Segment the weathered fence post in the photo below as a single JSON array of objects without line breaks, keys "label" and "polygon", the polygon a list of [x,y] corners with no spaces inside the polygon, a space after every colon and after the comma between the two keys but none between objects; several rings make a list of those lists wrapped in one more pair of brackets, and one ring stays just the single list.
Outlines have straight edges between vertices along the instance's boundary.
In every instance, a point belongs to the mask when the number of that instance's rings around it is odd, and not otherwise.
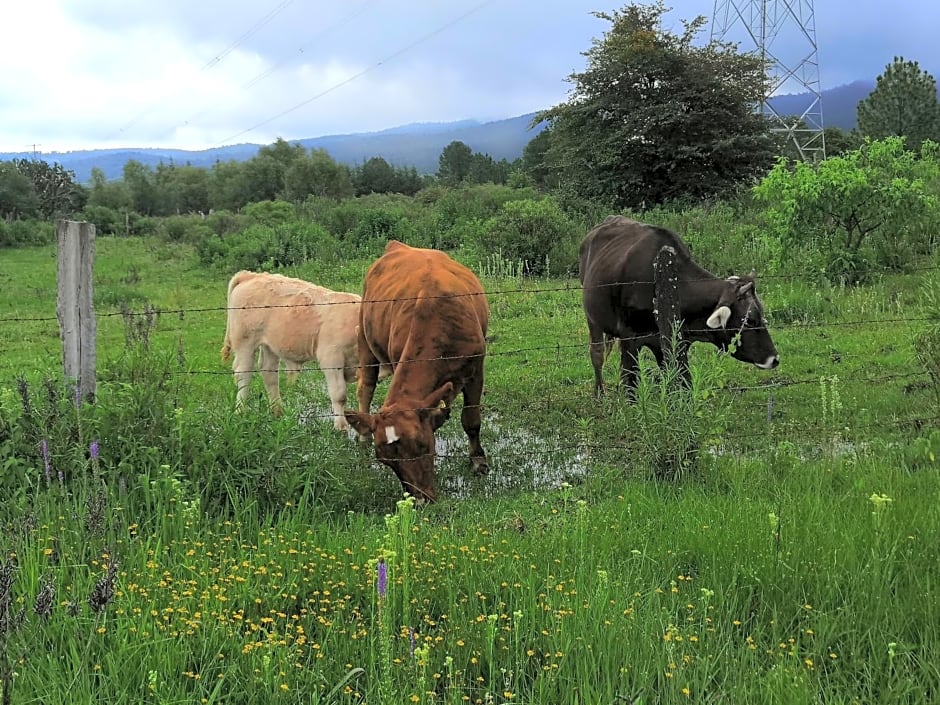
[{"label": "weathered fence post", "polygon": [[653,264],[655,293],[654,310],[661,339],[661,347],[666,365],[676,365],[683,379],[687,376],[688,367],[687,354],[687,344],[682,340],[680,327],[681,318],[676,258],[677,254],[675,249],[669,246],[663,246],[658,253]]},{"label": "weathered fence post", "polygon": [[93,307],[93,268],[95,244],[95,226],[91,223],[60,220],[57,224],[57,314],[63,346],[63,365],[65,378],[75,381],[78,393],[82,399],[93,400],[96,392],[96,323]]}]

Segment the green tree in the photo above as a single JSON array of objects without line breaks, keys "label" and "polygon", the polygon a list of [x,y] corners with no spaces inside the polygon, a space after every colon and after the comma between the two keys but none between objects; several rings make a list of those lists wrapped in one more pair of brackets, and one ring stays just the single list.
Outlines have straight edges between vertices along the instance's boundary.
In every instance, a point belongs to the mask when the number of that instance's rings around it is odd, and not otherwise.
[{"label": "green tree", "polygon": [[251,200],[249,187],[245,164],[232,160],[223,162],[218,161],[213,165],[209,182],[209,192],[210,208],[218,210],[238,211]]},{"label": "green tree", "polygon": [[289,170],[295,163],[306,158],[307,154],[306,150],[301,144],[291,144],[280,137],[273,144],[261,147],[256,155],[244,163],[244,175],[248,202],[255,202],[278,199],[286,194],[287,188],[286,176]]},{"label": "green tree", "polygon": [[209,209],[209,187],[210,173],[205,169],[187,164],[183,166],[162,163],[157,166],[154,179],[163,215],[192,213],[207,213]]},{"label": "green tree", "polygon": [[867,140],[861,147],[837,157],[826,158],[818,166],[799,162],[791,166],[782,158],[754,190],[757,201],[765,205],[765,213],[778,247],[778,262],[792,261],[799,251],[811,250],[822,255],[822,271],[834,281],[860,281],[873,264],[880,267],[897,268],[909,261],[904,252],[925,247],[915,239],[923,237],[924,223],[935,222],[940,206],[937,195],[927,185],[940,179],[940,164],[936,143],[926,141],[920,154],[905,149],[903,137],[894,137],[878,141]]},{"label": "green tree", "polygon": [[905,137],[910,149],[919,150],[924,140],[940,141],[940,105],[938,101],[936,80],[929,73],[922,71],[916,61],[906,61],[901,57],[895,57],[893,61],[877,79],[875,89],[857,105],[857,129],[863,137],[878,139],[894,136]]},{"label": "green tree", "polygon": [[370,193],[389,193],[395,191],[396,177],[395,169],[383,157],[371,157],[357,170],[356,181],[356,190],[358,196]]},{"label": "green tree", "polygon": [[532,180],[536,187],[544,191],[558,187],[559,181],[547,162],[547,154],[550,146],[551,134],[551,129],[544,129],[527,143],[523,150],[522,159],[522,169]]},{"label": "green tree", "polygon": [[294,160],[285,172],[285,197],[292,202],[301,202],[311,195],[339,199],[351,197],[355,192],[349,167],[336,162],[325,149],[317,149],[302,158]]},{"label": "green tree", "polygon": [[139,214],[148,216],[161,214],[158,192],[155,182],[154,172],[151,167],[136,160],[130,160],[123,166],[123,180],[126,185],[131,197],[132,208]]},{"label": "green tree", "polygon": [[765,95],[766,68],[760,56],[738,53],[734,45],[714,41],[703,47],[693,44],[705,24],[704,16],[683,24],[684,30],[679,36],[662,27],[662,17],[669,9],[660,2],[647,6],[633,4],[611,14],[599,12],[594,15],[611,23],[611,28],[586,52],[587,68],[568,79],[574,86],[569,100],[538,115],[536,120],[548,120],[553,132],[547,158],[560,178],[578,196],[627,207],[641,207],[681,199],[713,197],[763,173],[772,165],[774,151],[767,120],[752,108]]},{"label": "green tree", "polygon": [[439,158],[438,179],[449,185],[455,185],[467,179],[470,172],[473,153],[470,147],[461,141],[452,141],[443,150]]},{"label": "green tree", "polygon": [[7,220],[12,220],[19,217],[30,217],[38,214],[40,207],[40,202],[31,182],[16,166],[13,162],[0,162],[0,218]]},{"label": "green tree", "polygon": [[65,168],[59,163],[50,164],[44,160],[34,159],[19,159],[12,162],[20,172],[29,179],[39,200],[39,215],[45,218],[52,219],[71,214],[81,209],[87,197],[85,190],[74,181],[75,177],[74,172]]}]

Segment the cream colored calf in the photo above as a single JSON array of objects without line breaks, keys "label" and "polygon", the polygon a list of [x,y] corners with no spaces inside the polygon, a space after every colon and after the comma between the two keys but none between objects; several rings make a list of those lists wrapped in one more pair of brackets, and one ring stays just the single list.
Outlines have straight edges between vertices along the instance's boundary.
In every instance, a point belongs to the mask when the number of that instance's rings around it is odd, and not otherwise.
[{"label": "cream colored calf", "polygon": [[236,409],[244,404],[260,348],[260,371],[273,414],[282,414],[279,384],[279,362],[283,362],[291,383],[306,363],[315,359],[325,376],[336,430],[348,429],[344,413],[348,383],[355,379],[358,362],[357,335],[361,297],[357,294],[333,291],[302,280],[275,274],[240,271],[231,278],[228,288],[226,334],[221,354],[224,361],[234,352],[233,369],[237,390]]}]

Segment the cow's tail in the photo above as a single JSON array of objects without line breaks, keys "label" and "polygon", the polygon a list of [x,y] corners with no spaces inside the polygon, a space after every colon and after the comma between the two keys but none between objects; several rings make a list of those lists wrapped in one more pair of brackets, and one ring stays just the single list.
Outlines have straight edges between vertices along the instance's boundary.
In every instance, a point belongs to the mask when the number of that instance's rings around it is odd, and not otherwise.
[{"label": "cow's tail", "polygon": [[604,361],[609,357],[612,350],[614,344],[617,339],[616,337],[604,333]]},{"label": "cow's tail", "polygon": [[238,283],[252,273],[242,270],[233,275],[228,285],[227,294],[226,317],[226,329],[223,346],[221,350],[221,358],[223,362],[229,359],[231,352],[230,329],[230,322],[232,314],[231,309],[232,305],[231,302],[233,290]]}]

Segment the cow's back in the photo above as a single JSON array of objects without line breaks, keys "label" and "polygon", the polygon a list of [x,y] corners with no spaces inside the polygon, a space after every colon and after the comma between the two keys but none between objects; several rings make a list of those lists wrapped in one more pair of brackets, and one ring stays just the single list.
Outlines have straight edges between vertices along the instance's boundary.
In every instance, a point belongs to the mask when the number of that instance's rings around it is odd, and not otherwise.
[{"label": "cow's back", "polygon": [[228,298],[228,330],[233,338],[251,338],[254,344],[267,344],[283,359],[302,363],[316,358],[321,337],[329,341],[342,341],[348,348],[355,339],[355,329],[358,319],[359,295],[333,291],[306,281],[278,274],[243,272],[235,274],[230,282]]},{"label": "cow's back", "polygon": [[361,311],[362,333],[381,362],[397,362],[409,353],[405,350],[417,337],[411,333],[430,333],[437,352],[455,352],[461,355],[480,354],[484,352],[489,313],[488,307],[481,283],[471,271],[442,252],[435,250],[411,247],[397,241],[391,241],[382,257],[375,261],[366,274]]}]

